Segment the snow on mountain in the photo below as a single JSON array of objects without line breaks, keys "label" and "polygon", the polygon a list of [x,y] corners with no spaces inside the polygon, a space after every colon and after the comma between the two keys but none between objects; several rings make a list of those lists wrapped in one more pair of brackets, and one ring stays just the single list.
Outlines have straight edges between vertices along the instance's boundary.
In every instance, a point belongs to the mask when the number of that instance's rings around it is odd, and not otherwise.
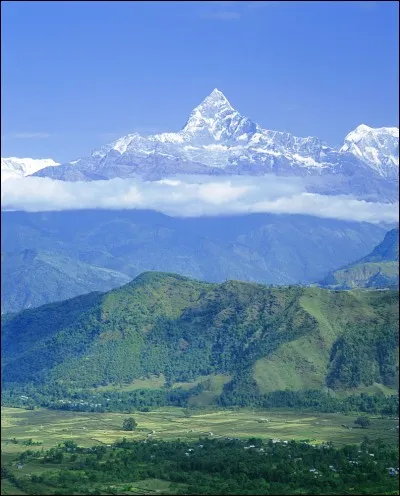
[{"label": "snow on mountain", "polygon": [[372,195],[394,198],[397,190],[394,181],[398,180],[398,128],[384,128],[374,129],[364,125],[359,127],[347,136],[341,150],[330,147],[315,137],[300,138],[288,133],[264,129],[235,110],[221,91],[214,89],[190,114],[186,123],[180,131],[143,136],[137,133],[127,135],[94,151],[89,155],[60,166],[42,169],[34,174],[40,176],[47,176],[67,181],[109,179],[116,177],[138,177],[145,180],[157,180],[178,174],[203,174],[264,175],[270,173],[278,175],[297,175],[310,178],[335,176],[335,185],[327,180],[325,186],[320,182],[318,187],[331,194],[354,194],[368,197]]},{"label": "snow on mountain", "polygon": [[1,158],[1,179],[3,180],[11,178],[23,177],[24,176],[31,175],[38,171],[47,167],[52,167],[60,165],[60,164],[51,159],[41,159],[23,158],[10,157],[6,158]]},{"label": "snow on mountain", "polygon": [[270,160],[277,156],[282,156],[294,161],[298,161],[299,166],[321,166],[316,160],[320,158],[320,148],[323,144],[316,138],[297,138],[287,133],[264,130],[257,124],[242,115],[233,108],[221,91],[215,89],[191,113],[187,122],[181,131],[174,133],[164,133],[151,136],[143,137],[136,133],[125,136],[108,145],[92,153],[92,157],[104,158],[115,150],[121,155],[126,154],[132,160],[151,155],[155,155],[178,159],[190,162],[197,162],[213,168],[225,168],[232,165],[237,165],[240,161],[245,159],[252,163],[258,162],[267,165]]},{"label": "snow on mountain", "polygon": [[353,154],[376,171],[380,175],[386,177],[398,176],[399,170],[399,129],[392,127],[372,128],[366,125],[362,124],[346,136],[344,143],[340,151],[343,152],[349,152]]}]

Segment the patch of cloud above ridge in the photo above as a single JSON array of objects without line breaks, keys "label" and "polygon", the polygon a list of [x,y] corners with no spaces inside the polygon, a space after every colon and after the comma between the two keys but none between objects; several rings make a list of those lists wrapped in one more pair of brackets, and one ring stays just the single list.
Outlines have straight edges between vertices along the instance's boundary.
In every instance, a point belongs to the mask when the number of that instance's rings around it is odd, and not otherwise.
[{"label": "patch of cloud above ridge", "polygon": [[399,222],[398,203],[392,204],[366,201],[343,195],[330,196],[306,192],[302,178],[295,177],[280,177],[269,175],[261,177],[241,176],[232,177],[190,176],[176,177],[153,182],[118,178],[105,181],[79,182],[67,182],[38,177],[11,178],[2,181],[1,210],[49,211],[91,209],[151,209],[171,216],[182,217],[192,217],[260,213],[297,214],[344,220],[375,223],[382,222]]}]

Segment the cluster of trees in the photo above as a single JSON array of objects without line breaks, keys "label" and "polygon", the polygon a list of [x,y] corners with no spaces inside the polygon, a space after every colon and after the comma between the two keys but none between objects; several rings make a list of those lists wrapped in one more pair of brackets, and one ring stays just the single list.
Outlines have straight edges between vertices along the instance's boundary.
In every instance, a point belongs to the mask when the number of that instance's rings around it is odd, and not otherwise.
[{"label": "cluster of trees", "polygon": [[[204,390],[204,385],[200,384],[190,389],[177,388],[149,389],[139,389],[127,392],[116,391],[98,392],[87,390],[75,391],[59,384],[50,384],[40,387],[33,386],[23,387],[16,385],[14,389],[7,389],[2,392],[2,405],[7,406],[27,408],[31,409],[40,406],[52,409],[76,411],[118,412],[129,413],[136,411],[146,411],[165,406],[188,407],[190,398],[199,394]],[[276,408],[310,410],[321,412],[339,412],[343,413],[362,412],[368,414],[379,414],[387,416],[399,416],[399,402],[398,395],[387,396],[364,394],[340,397],[317,390],[293,391],[285,390],[262,394],[258,393],[254,380],[247,376],[239,383],[233,382],[226,385],[222,393],[215,401],[215,405],[222,408],[243,407],[251,407],[263,409]]]},{"label": "cluster of trees", "polygon": [[229,383],[225,388],[223,394],[217,399],[217,403],[222,407],[242,406],[243,407],[248,406],[266,409],[270,408],[301,409],[308,409],[325,413],[332,412],[350,413],[351,412],[363,412],[373,414],[380,414],[390,416],[398,415],[399,409],[399,400],[398,395],[385,396],[383,395],[371,395],[363,393],[359,395],[351,395],[344,397],[339,397],[317,390],[293,391],[276,391],[260,395],[251,390],[251,383],[246,392],[242,390],[235,390]]},{"label": "cluster of trees", "polygon": [[135,430],[137,426],[137,422],[136,421],[133,417],[130,417],[123,420],[122,429],[126,431],[131,431]]},{"label": "cluster of trees", "polygon": [[371,422],[369,418],[364,416],[359,416],[354,422],[355,424],[360,426],[362,428],[368,428],[371,424]]},{"label": "cluster of trees", "polygon": [[[398,467],[398,448],[386,445],[380,441],[371,442],[366,438],[360,446],[352,445],[337,449],[331,443],[316,447],[304,442],[275,443],[271,441],[264,443],[261,439],[237,440],[221,440],[201,439],[197,442],[163,441],[130,442],[125,439],[109,448],[102,446],[82,448],[70,442],[42,453],[31,452],[23,457],[25,461],[32,459],[47,464],[52,464],[54,468],[36,474],[30,480],[25,477],[14,477],[15,484],[27,494],[37,494],[38,489],[52,488],[52,494],[101,494],[113,486],[113,493],[130,491],[137,482],[146,479],[160,479],[173,483],[172,494],[347,494],[395,494],[398,488],[398,478],[388,475],[387,467]],[[3,467],[1,477],[10,478],[9,467]]]},{"label": "cluster of trees", "polygon": [[331,388],[355,388],[361,384],[370,385],[376,382],[395,388],[398,375],[397,360],[397,353],[399,341],[398,318],[394,313],[388,313],[374,321],[363,322],[358,325],[349,325],[345,332],[334,343],[331,351],[330,364],[325,383]]}]

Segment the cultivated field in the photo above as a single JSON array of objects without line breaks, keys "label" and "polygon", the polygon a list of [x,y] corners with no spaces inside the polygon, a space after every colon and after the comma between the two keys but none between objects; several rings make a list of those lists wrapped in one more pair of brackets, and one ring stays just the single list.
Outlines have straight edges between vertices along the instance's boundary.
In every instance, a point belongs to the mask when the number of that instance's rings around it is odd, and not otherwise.
[{"label": "cultivated field", "polygon": [[[151,412],[131,414],[74,412],[40,409],[31,411],[13,408],[1,408],[2,453],[14,453],[28,448],[22,445],[22,441],[30,438],[41,443],[45,449],[52,447],[66,440],[73,440],[81,446],[92,446],[98,444],[109,444],[124,437],[131,439],[144,439],[148,437],[168,440],[177,438],[195,439],[206,436],[215,437],[235,437],[240,438],[259,437],[263,439],[278,438],[284,440],[299,440],[308,439],[316,444],[325,441],[331,441],[337,446],[360,442],[366,434],[370,439],[379,438],[386,442],[394,444],[398,442],[397,420],[371,417],[371,426],[365,430],[354,426],[355,415],[305,413],[297,413],[286,411],[262,411],[252,410],[192,412],[183,409],[170,407]],[[121,428],[124,418],[134,416],[139,427],[133,432],[124,432]],[[10,441],[14,438],[20,443],[14,444]]]},{"label": "cultivated field", "polygon": [[[367,429],[355,428],[354,423],[356,416],[333,414],[297,413],[286,411],[260,411],[247,409],[224,411],[193,411],[170,407],[146,413],[135,413],[131,415],[114,413],[87,413],[60,411],[41,409],[31,411],[13,408],[2,408],[1,413],[2,440],[2,461],[14,475],[28,477],[50,471],[58,471],[61,466],[52,464],[44,465],[37,460],[29,461],[18,471],[16,458],[18,453],[27,449],[38,450],[51,448],[67,440],[73,440],[80,446],[87,447],[100,444],[110,444],[124,437],[137,440],[149,438],[170,440],[178,438],[185,439],[197,439],[201,437],[233,437],[242,438],[259,437],[264,439],[277,438],[283,440],[309,440],[313,445],[325,441],[332,441],[336,446],[360,442],[366,434],[370,439],[379,438],[386,442],[394,444],[398,442],[397,426],[399,421],[394,419],[371,418],[371,426]],[[130,483],[122,483],[105,487],[98,494],[119,494],[136,495],[175,494],[187,486],[158,479],[147,479]],[[27,494],[17,489],[8,479],[2,479],[1,495]],[[139,425],[134,432],[124,432],[121,428],[124,418],[133,416]],[[52,488],[45,485],[39,487],[42,494],[52,494]],[[25,444],[30,439],[41,444],[32,446]]]}]

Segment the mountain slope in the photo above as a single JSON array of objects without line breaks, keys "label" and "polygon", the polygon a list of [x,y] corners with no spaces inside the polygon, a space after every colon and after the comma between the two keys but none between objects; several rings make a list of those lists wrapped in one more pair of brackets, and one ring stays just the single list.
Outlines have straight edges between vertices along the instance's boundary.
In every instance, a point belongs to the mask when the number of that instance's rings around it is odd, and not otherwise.
[{"label": "mountain slope", "polygon": [[27,249],[17,253],[2,253],[2,274],[1,281],[2,303],[1,312],[16,312],[25,308],[36,307],[51,301],[59,301],[93,291],[105,291],[129,282],[129,277],[121,273],[107,269],[87,264],[55,253]]},{"label": "mountain slope", "polygon": [[[373,199],[378,189],[380,201],[395,201],[398,197],[396,186],[398,179],[398,128],[371,129],[366,126],[360,126],[346,137],[345,143],[340,150],[328,146],[316,137],[299,138],[288,133],[264,129],[234,109],[221,91],[215,89],[191,113],[184,127],[179,132],[142,136],[137,133],[127,135],[94,151],[88,156],[79,158],[56,168],[45,168],[33,175],[70,181],[136,177],[147,180],[156,180],[179,174],[205,174],[258,175],[271,174],[304,177],[310,191],[332,194],[350,194]],[[335,188],[330,190],[333,177],[335,182]],[[326,178],[322,183],[314,178]]]},{"label": "mountain slope", "polygon": [[374,249],[370,254],[357,261],[329,274],[320,284],[324,286],[341,289],[364,288],[378,288],[399,287],[399,228],[389,231],[385,236],[384,240],[378,245]]},{"label": "mountain slope", "polygon": [[[383,239],[387,226],[341,221],[306,216],[261,214],[215,218],[172,218],[153,211],[73,211],[37,213],[15,212],[2,212],[2,251],[10,255],[2,263],[3,286],[1,306],[9,311],[20,309],[15,303],[16,294],[21,288],[10,282],[17,268],[17,260],[28,272],[31,268],[28,258],[23,263],[20,253],[26,250],[45,252],[55,260],[64,257],[69,261],[62,270],[64,283],[83,271],[82,263],[124,274],[131,278],[146,270],[169,271],[204,280],[220,282],[231,278],[273,284],[306,284],[318,280],[331,271],[369,253]],[[34,276],[34,271],[23,279],[26,285],[21,293],[34,295],[39,304],[59,300],[59,293],[50,291],[43,282],[58,281],[61,274],[52,270],[53,278]],[[82,285],[77,283],[69,285],[71,292],[62,296],[68,297],[80,294]],[[108,290],[97,273],[99,286],[91,284],[87,290]]]},{"label": "mountain slope", "polygon": [[[105,294],[92,294],[2,317],[2,384],[49,384],[59,382],[72,389],[112,384],[128,384],[141,377],[163,374],[170,385],[176,381],[192,381],[199,376],[223,374],[233,380],[225,386],[226,395],[240,394],[250,383],[255,395],[263,391],[262,380],[269,380],[269,390],[288,388],[299,389],[312,383],[315,388],[329,387],[340,390],[378,383],[394,388],[396,383],[396,351],[398,347],[398,291],[356,292],[331,292],[316,288],[287,287],[273,288],[260,285],[231,281],[221,284],[204,283],[173,274],[152,272],[142,274],[129,284]],[[311,345],[303,367],[297,356],[286,353],[287,363],[280,365],[288,370],[292,367],[302,370],[303,384],[293,384],[290,380],[272,381],[267,369],[278,354],[307,340]],[[362,348],[355,346],[362,336]],[[261,360],[264,368],[257,367]]]}]

